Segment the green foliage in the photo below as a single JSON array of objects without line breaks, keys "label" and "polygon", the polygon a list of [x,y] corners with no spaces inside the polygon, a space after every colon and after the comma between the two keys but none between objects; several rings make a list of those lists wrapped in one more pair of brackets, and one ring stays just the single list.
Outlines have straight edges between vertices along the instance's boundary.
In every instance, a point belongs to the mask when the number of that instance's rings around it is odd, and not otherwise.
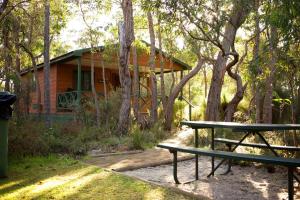
[{"label": "green foliage", "polygon": [[[100,115],[100,119],[101,127],[102,127],[107,130],[106,131],[106,136],[114,134],[113,132],[116,128],[117,123],[115,123],[118,119],[119,115],[119,111],[121,106],[121,99],[122,101],[121,95],[121,91],[122,90],[118,89],[117,90],[109,92],[107,99],[107,103],[105,100],[102,94],[98,95],[99,96],[98,103],[99,101]],[[75,115],[80,122],[86,126],[94,126],[96,121],[96,114],[94,102],[93,97],[91,96],[84,95],[83,97],[82,95],[81,105],[80,109],[75,113]]]},{"label": "green foliage", "polygon": [[137,125],[133,125],[130,131],[129,136],[129,137],[131,141],[131,148],[136,149],[144,149],[152,147],[157,144],[157,143],[163,139],[166,139],[169,135],[170,133],[164,130],[163,127],[164,127],[161,121],[158,121],[157,123],[153,125],[150,129],[146,129],[142,130]]},{"label": "green foliage", "polygon": [[176,99],[173,107],[173,122],[175,126],[179,126],[180,125],[180,121],[182,121],[184,116],[184,108],[186,107],[186,103],[183,101]]},{"label": "green foliage", "polygon": [[281,33],[285,43],[287,44],[289,43],[291,44],[295,42],[299,42],[300,38],[299,37],[299,33],[300,13],[300,2],[297,0],[291,0],[289,1],[277,1],[266,5],[266,11],[268,11],[269,12],[265,15],[266,21],[267,23],[278,28]]}]

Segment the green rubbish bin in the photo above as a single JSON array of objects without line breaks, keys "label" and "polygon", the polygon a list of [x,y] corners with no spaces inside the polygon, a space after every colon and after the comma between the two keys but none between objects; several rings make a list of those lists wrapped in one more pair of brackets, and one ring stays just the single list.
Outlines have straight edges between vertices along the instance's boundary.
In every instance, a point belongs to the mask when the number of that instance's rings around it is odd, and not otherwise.
[{"label": "green rubbish bin", "polygon": [[12,114],[12,110],[11,106],[16,100],[16,95],[8,93],[9,92],[0,92],[0,178],[4,178],[7,177],[8,161],[8,121]]}]

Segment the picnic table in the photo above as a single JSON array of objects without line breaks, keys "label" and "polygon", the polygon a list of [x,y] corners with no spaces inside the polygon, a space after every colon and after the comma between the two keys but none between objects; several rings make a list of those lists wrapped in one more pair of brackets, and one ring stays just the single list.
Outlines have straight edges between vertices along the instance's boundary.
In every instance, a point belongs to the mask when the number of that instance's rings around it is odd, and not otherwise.
[{"label": "picnic table", "polygon": [[[176,184],[180,184],[177,175],[177,153],[180,152],[187,153],[195,155],[195,176],[196,180],[199,180],[198,171],[199,170],[198,163],[198,156],[202,155],[205,156],[210,156],[212,159],[212,170],[208,177],[214,174],[215,170],[226,160],[248,161],[283,166],[288,168],[288,200],[294,200],[294,185],[293,180],[296,179],[300,184],[300,181],[297,176],[293,173],[295,168],[300,167],[300,159],[280,157],[275,150],[300,151],[300,147],[288,146],[270,145],[268,141],[265,138],[263,133],[269,131],[274,131],[279,134],[279,130],[300,130],[300,124],[246,124],[231,122],[200,121],[183,121],[180,125],[186,125],[195,130],[195,147],[191,147],[179,145],[164,143],[158,144],[157,147],[168,149],[173,155],[173,177]],[[276,156],[271,156],[237,153],[233,152],[239,145],[270,149],[274,154]],[[202,148],[198,148],[199,144],[198,129],[211,129],[211,150]],[[243,136],[239,140],[230,140],[226,138],[215,138],[215,128],[225,128],[230,129],[234,132]],[[221,151],[215,150],[214,143],[217,142],[223,142],[230,145],[236,145],[228,151]],[[262,140],[263,144],[253,143],[245,143],[244,140],[251,135],[258,135],[261,140]],[[217,157],[223,159],[215,168],[214,158]],[[229,166],[231,166],[229,161]]]},{"label": "picnic table", "polygon": [[[234,148],[231,149],[233,152],[237,147],[241,145],[246,138],[252,135],[258,135],[259,137],[267,147],[269,149],[273,152],[275,156],[279,156],[272,146],[265,138],[262,133],[269,131],[274,131],[279,134],[278,130],[279,131],[294,130],[300,130],[300,124],[248,124],[233,122],[227,122],[205,121],[182,121],[180,125],[185,125],[190,127],[195,130],[195,147],[197,148],[199,145],[198,129],[211,129],[211,149],[214,150],[215,148],[215,128],[225,128],[230,129],[239,134],[244,134]],[[211,161],[212,171],[208,176],[214,175],[215,170],[225,161],[223,160],[215,167],[214,157],[212,157],[212,163]],[[195,155],[196,162],[195,171],[196,180],[198,180],[198,155]],[[300,182],[298,178],[295,177],[298,182]]]}]

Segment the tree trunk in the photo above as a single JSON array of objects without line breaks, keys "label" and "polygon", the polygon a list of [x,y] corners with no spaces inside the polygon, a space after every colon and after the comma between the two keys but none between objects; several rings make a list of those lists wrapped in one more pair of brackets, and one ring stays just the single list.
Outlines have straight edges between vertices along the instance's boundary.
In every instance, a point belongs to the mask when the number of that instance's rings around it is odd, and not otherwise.
[{"label": "tree trunk", "polygon": [[168,99],[166,108],[165,113],[165,129],[167,130],[171,130],[173,114],[173,108],[175,100],[186,83],[193,77],[198,73],[202,66],[204,62],[205,61],[199,58],[198,57],[198,61],[197,66],[181,79],[181,80],[172,91]]},{"label": "tree trunk", "polygon": [[12,63],[12,57],[10,51],[10,32],[8,26],[7,28],[9,22],[6,19],[2,28],[3,39],[3,43],[4,59],[4,68],[5,82],[4,86],[5,91],[10,91],[10,70]]},{"label": "tree trunk", "polygon": [[161,32],[160,21],[159,19],[158,28],[158,36],[159,48],[159,52],[160,68],[160,82],[161,98],[163,110],[163,112],[165,112],[166,106],[166,101],[167,101],[165,92],[165,88],[164,73],[164,61],[162,49],[162,41]]},{"label": "tree trunk", "polygon": [[45,18],[44,31],[44,84],[44,99],[45,115],[46,119],[45,124],[46,122],[46,127],[50,128],[51,126],[50,107],[51,109],[50,100],[50,57],[49,53],[50,49],[50,5],[49,0],[45,0],[45,9],[44,14]]},{"label": "tree trunk", "polygon": [[104,93],[105,103],[107,106],[107,100],[108,102],[107,95],[107,87],[106,80],[105,67],[103,59],[103,55],[101,58],[101,59],[100,63],[101,61],[102,73],[102,77],[103,81]]},{"label": "tree trunk", "polygon": [[150,77],[151,91],[152,95],[151,96],[151,110],[150,114],[151,116],[151,124],[154,124],[157,120],[158,116],[157,111],[157,83],[155,71],[155,36],[154,32],[153,21],[152,16],[150,10],[147,14],[148,20],[149,29],[151,45],[150,56],[149,60],[150,72]]},{"label": "tree trunk", "polygon": [[[260,76],[262,72],[260,68],[259,70],[259,58],[260,38],[260,26],[259,28],[260,19],[258,11],[259,10],[260,0],[255,0],[255,36],[254,40],[253,57],[252,63],[255,63],[257,74],[255,78],[256,79],[257,76]],[[261,99],[262,101],[261,92],[261,88],[258,80],[256,81],[254,81],[253,86],[254,84],[254,94],[255,108],[256,112],[255,113],[256,123],[260,123],[262,122]]]},{"label": "tree trunk", "polygon": [[136,119],[137,122],[139,122],[139,96],[140,92],[139,83],[139,71],[137,57],[137,53],[136,46],[134,45],[132,46],[133,64],[134,69],[133,78],[133,107],[134,115]]},{"label": "tree trunk", "polygon": [[124,23],[119,23],[119,29],[120,51],[119,55],[120,71],[120,76],[122,91],[122,102],[119,115],[118,127],[118,131],[120,135],[126,134],[128,131],[130,123],[130,108],[131,98],[130,100],[131,92],[131,81],[130,72],[128,67],[129,57],[131,45],[134,40],[133,29],[133,17],[132,0],[122,0],[122,6],[124,21]]},{"label": "tree trunk", "polygon": [[234,113],[236,112],[238,104],[240,103],[243,98],[245,90],[246,90],[247,84],[243,85],[242,82],[242,80],[239,74],[237,73],[233,73],[229,68],[227,71],[230,77],[234,79],[236,81],[237,89],[237,90],[233,98],[228,104],[225,110],[225,120],[223,120],[229,122],[233,121]]},{"label": "tree trunk", "polygon": [[99,129],[100,127],[100,110],[99,106],[98,97],[95,87],[95,75],[94,58],[94,52],[95,54],[94,49],[92,44],[91,46],[91,50],[92,48],[91,53],[91,86],[94,102],[95,107],[96,111],[96,124]]},{"label": "tree trunk", "polygon": [[170,65],[169,66],[171,70],[171,76],[172,80],[170,88],[169,95],[170,96],[174,88],[176,80],[175,77],[174,68],[174,64],[172,59],[170,55],[169,60],[170,58]]},{"label": "tree trunk", "polygon": [[[107,108],[109,107],[107,107],[108,103],[108,99],[107,88],[106,78],[105,69],[104,60],[103,60],[104,58],[101,52],[100,51],[101,55],[100,62],[101,62],[102,70],[102,75],[103,83],[104,91],[105,107],[105,112],[108,112]],[[107,115],[105,115],[105,124],[107,128],[108,126],[108,124],[109,120]],[[97,103],[98,101],[98,94],[97,96]],[[99,119],[100,117],[100,111],[99,112]],[[100,110],[100,108],[98,109]]]},{"label": "tree trunk", "polygon": [[207,99],[207,90],[208,86],[207,75],[206,68],[204,65],[203,69],[204,81],[204,89],[205,99]]},{"label": "tree trunk", "polygon": [[251,10],[247,6],[243,5],[237,0],[232,10],[231,16],[225,28],[224,39],[223,37],[222,45],[223,51],[220,51],[217,57],[216,63],[213,68],[213,73],[210,87],[208,96],[206,112],[205,119],[211,121],[215,121],[219,120],[219,116],[220,96],[223,83],[224,77],[226,70],[226,65],[230,51],[230,47],[231,48],[235,41],[236,32],[243,23]]},{"label": "tree trunk", "polygon": [[273,84],[276,67],[277,57],[277,30],[275,27],[271,26],[270,41],[270,53],[271,57],[270,62],[268,66],[269,70],[269,74],[266,80],[265,90],[265,95],[263,105],[263,123],[272,123],[272,109],[273,89]]},{"label": "tree trunk", "polygon": [[[34,73],[35,85],[36,101],[37,107],[37,111],[38,119],[40,119],[41,115],[41,93],[39,80],[37,67],[36,60],[36,59],[33,54],[28,48],[21,44],[20,44],[23,49],[29,56],[31,60],[32,65]],[[31,88],[28,89],[31,90]],[[30,98],[26,97],[28,98],[27,100]]]},{"label": "tree trunk", "polygon": [[[234,44],[232,47],[234,55],[234,60],[229,63],[226,68],[229,76],[236,81],[236,92],[234,96],[231,100],[226,107],[225,112],[225,116],[224,121],[228,121],[227,122],[233,121],[234,115],[234,114],[237,110],[238,105],[242,100],[243,99],[245,90],[246,90],[247,84],[243,85],[241,76],[238,73],[239,68],[242,63],[247,55],[248,53],[248,42],[246,42],[245,45],[245,51],[239,60],[239,55],[235,52],[234,48]],[[237,62],[237,65],[234,73],[232,72],[232,68]]]},{"label": "tree trunk", "polygon": [[14,44],[16,54],[15,61],[15,68],[16,76],[14,80],[14,92],[17,96],[18,97],[15,104],[14,109],[15,114],[16,112],[16,118],[19,119],[22,117],[21,102],[21,98],[25,96],[23,94],[22,96],[21,87],[21,78],[20,73],[21,69],[20,56],[20,49],[19,42],[20,36],[19,34],[20,28],[18,23],[17,20],[14,20],[13,28],[13,32]]}]

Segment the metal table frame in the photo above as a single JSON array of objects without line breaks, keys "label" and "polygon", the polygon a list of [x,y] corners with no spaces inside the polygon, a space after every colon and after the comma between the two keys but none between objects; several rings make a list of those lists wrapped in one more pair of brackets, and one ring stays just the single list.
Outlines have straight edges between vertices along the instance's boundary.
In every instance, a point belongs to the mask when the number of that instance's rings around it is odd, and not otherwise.
[{"label": "metal table frame", "polygon": [[[231,129],[236,132],[240,132],[245,133],[237,145],[236,145],[230,150],[233,152],[248,136],[253,135],[258,135],[261,140],[267,145],[268,149],[272,151],[275,156],[279,156],[276,151],[272,148],[268,142],[260,132],[272,131],[287,130],[300,130],[300,124],[246,124],[231,122],[225,122],[205,121],[182,121],[180,125],[186,125],[190,127],[195,130],[195,148],[199,147],[199,138],[198,129],[211,129],[211,149],[214,150],[215,128],[226,128]],[[224,159],[215,167],[214,157],[212,157],[211,166],[212,166],[212,170],[208,177],[212,175],[214,176],[214,172],[224,163],[225,159]],[[198,170],[199,172],[198,161],[198,155],[195,155],[195,176],[197,181],[199,177]],[[294,175],[293,175],[298,182],[300,183],[300,180]]]}]

